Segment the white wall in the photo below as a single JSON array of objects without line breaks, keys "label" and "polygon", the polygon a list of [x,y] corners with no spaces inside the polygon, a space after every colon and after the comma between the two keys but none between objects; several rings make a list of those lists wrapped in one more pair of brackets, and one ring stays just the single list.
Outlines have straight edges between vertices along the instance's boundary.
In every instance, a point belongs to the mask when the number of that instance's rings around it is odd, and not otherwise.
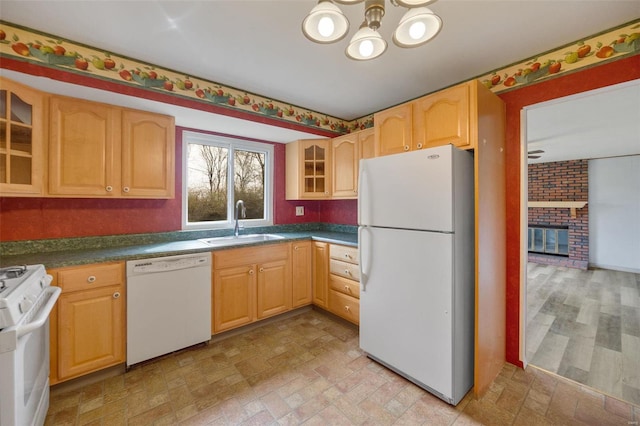
[{"label": "white wall", "polygon": [[623,157],[598,159],[588,161],[589,181],[589,239],[590,251],[589,258],[590,266],[640,273],[640,155]]}]

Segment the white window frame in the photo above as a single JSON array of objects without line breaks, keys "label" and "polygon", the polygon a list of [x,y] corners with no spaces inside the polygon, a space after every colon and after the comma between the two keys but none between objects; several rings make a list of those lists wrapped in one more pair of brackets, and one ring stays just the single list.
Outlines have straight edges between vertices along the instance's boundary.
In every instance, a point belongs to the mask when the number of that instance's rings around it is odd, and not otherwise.
[{"label": "white window frame", "polygon": [[[270,144],[250,141],[228,137],[184,130],[182,134],[182,230],[233,228],[235,224],[234,219],[234,199],[233,195],[234,187],[234,165],[233,156],[234,150],[244,150],[265,153],[265,172],[264,195],[265,199],[264,212],[264,219],[241,219],[240,224],[244,227],[273,226],[273,206],[274,158],[274,147]],[[227,216],[227,221],[203,222],[196,222],[188,223],[188,146],[191,143],[229,148],[227,179],[228,185]]]}]

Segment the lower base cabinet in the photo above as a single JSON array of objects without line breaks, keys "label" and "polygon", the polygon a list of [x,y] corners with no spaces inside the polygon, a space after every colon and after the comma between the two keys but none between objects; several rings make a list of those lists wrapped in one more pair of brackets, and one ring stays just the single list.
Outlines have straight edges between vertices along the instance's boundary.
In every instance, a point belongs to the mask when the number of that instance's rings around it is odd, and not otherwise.
[{"label": "lower base cabinet", "polygon": [[329,264],[330,273],[329,278],[328,301],[328,310],[333,313],[355,324],[359,324],[359,294],[360,290],[359,281],[358,248],[331,244],[329,248],[330,259]]},{"label": "lower base cabinet", "polygon": [[124,263],[120,262],[47,270],[54,278],[53,284],[62,288],[62,292],[50,320],[51,334],[51,373],[50,378],[51,384],[57,383],[125,362],[125,308]]},{"label": "lower base cabinet", "polygon": [[214,333],[218,333],[287,311],[292,308],[292,279],[290,254],[291,243],[279,244],[218,251],[213,253],[213,301],[212,328]]}]

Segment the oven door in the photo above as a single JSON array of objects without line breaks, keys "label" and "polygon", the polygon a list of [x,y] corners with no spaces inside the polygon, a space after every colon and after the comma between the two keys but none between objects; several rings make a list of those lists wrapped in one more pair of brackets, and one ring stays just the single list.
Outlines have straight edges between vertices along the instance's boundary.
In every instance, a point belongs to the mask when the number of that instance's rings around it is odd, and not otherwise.
[{"label": "oven door", "polygon": [[21,425],[43,425],[49,404],[49,322],[48,317],[60,293],[60,287],[47,287],[43,296],[27,315],[25,324],[12,327],[0,331],[0,426]]}]

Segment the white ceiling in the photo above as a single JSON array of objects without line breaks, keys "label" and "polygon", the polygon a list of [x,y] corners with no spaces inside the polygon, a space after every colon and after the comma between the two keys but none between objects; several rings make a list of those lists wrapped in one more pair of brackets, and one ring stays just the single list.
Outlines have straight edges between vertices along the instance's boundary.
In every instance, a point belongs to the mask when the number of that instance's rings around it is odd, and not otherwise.
[{"label": "white ceiling", "polygon": [[577,159],[590,159],[630,155],[640,155],[640,79],[624,83],[574,95],[531,106],[526,109],[526,139],[529,151],[542,150],[538,159],[529,159],[528,163],[536,163]]},{"label": "white ceiling", "polygon": [[[625,23],[640,17],[640,0],[439,0],[429,6],[445,22],[441,33],[429,43],[415,49],[400,49],[391,42],[391,34],[405,9],[392,6],[388,0],[380,32],[389,43],[387,51],[379,58],[366,62],[353,61],[344,56],[344,49],[363,18],[363,4],[340,7],[352,23],[348,36],[337,44],[321,45],[308,41],[301,32],[301,21],[315,4],[314,0],[104,1],[44,1],[0,0],[0,19],[150,63],[348,120],[360,117],[525,59]],[[2,69],[3,74],[53,92],[174,114],[178,125],[280,142],[286,142],[310,135],[302,133],[128,97],[31,76],[16,75]]]}]

